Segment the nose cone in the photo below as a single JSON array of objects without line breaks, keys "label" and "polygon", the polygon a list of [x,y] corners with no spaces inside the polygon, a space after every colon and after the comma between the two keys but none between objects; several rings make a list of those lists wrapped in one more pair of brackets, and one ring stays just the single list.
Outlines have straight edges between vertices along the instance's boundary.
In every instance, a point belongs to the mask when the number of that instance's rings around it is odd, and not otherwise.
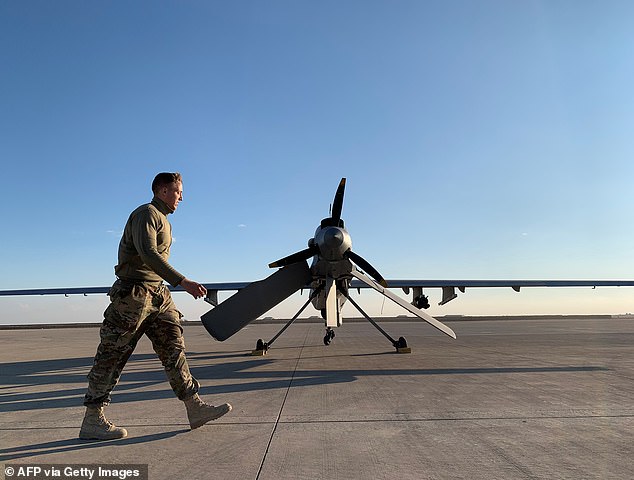
[{"label": "nose cone", "polygon": [[316,233],[315,241],[319,249],[320,254],[325,260],[332,261],[337,261],[342,259],[345,252],[351,248],[351,240],[349,235],[345,229],[331,226],[319,229]]},{"label": "nose cone", "polygon": [[325,246],[329,249],[337,249],[343,244],[344,240],[344,235],[342,231],[338,228],[328,228],[324,233],[324,242]]}]

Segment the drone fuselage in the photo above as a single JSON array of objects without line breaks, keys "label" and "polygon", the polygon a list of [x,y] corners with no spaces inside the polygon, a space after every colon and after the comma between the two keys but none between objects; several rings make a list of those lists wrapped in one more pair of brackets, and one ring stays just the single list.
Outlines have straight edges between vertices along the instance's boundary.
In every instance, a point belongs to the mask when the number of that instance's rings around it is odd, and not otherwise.
[{"label": "drone fuselage", "polygon": [[313,257],[311,268],[313,279],[311,286],[311,293],[319,288],[319,292],[312,300],[313,306],[322,313],[328,326],[340,326],[341,319],[339,314],[329,320],[326,313],[328,296],[332,294],[329,288],[329,283],[336,283],[336,293],[337,311],[339,312],[346,299],[340,291],[348,291],[353,264],[344,254],[353,246],[349,232],[343,227],[343,221],[339,222],[340,226],[330,225],[326,218],[317,229],[314,237],[309,242],[309,247],[315,244],[320,252]]}]

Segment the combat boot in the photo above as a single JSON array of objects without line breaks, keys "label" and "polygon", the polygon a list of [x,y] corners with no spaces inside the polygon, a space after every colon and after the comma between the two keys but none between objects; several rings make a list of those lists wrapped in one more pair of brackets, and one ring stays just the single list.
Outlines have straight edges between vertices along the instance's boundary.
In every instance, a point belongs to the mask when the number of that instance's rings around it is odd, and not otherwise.
[{"label": "combat boot", "polygon": [[217,407],[204,403],[199,397],[197,393],[195,395],[184,401],[186,408],[189,422],[192,430],[202,426],[208,422],[219,418],[232,410],[231,404],[225,403]]},{"label": "combat boot", "polygon": [[103,407],[87,407],[85,415],[80,429],[79,438],[86,440],[107,440],[123,438],[127,436],[127,431],[123,428],[117,427],[107,420],[103,411]]}]

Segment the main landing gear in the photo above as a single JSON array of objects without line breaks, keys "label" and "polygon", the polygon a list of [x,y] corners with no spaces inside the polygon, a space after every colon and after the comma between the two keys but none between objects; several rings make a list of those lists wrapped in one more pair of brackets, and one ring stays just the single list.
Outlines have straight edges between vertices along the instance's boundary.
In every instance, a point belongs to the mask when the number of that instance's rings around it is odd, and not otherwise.
[{"label": "main landing gear", "polygon": [[[354,307],[384,336],[391,342],[397,353],[411,353],[411,349],[408,345],[404,337],[400,337],[396,341],[372,319],[368,314],[364,312],[358,304],[349,296],[347,292],[342,292]],[[256,348],[250,353],[254,356],[262,356],[266,354],[270,346],[299,316],[305,309],[316,295],[320,292],[318,288],[313,293],[309,299],[291,319],[269,342],[265,342],[261,339],[257,339]],[[332,327],[327,327],[325,335],[323,339],[324,345],[328,346],[335,337],[335,332]]]},{"label": "main landing gear", "polygon": [[[306,302],[300,309],[284,326],[269,342],[263,342],[262,338],[257,340],[255,350],[252,350],[251,355],[254,356],[262,356],[266,354],[270,346],[299,316],[307,307],[310,303],[314,297],[318,295],[322,288],[317,288]],[[333,335],[334,338],[334,332]]]},{"label": "main landing gear", "polygon": [[404,337],[399,337],[399,339],[395,340],[383,329],[351,298],[347,292],[343,293],[350,302],[365,318],[368,321],[385,337],[390,341],[395,348],[397,353],[411,353],[411,347],[408,347],[406,341]]},{"label": "main landing gear", "polygon": [[411,347],[408,347],[405,338],[401,336],[395,343],[393,340],[393,345],[396,349],[397,353],[411,353]]}]

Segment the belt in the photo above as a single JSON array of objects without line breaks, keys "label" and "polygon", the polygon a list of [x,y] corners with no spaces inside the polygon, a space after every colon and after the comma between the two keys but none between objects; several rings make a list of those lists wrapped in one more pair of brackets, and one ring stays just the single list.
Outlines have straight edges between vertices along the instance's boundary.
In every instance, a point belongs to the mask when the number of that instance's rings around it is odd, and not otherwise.
[{"label": "belt", "polygon": [[124,288],[129,287],[140,286],[146,288],[150,290],[158,291],[164,285],[162,281],[146,281],[134,280],[118,278],[115,282],[115,284]]}]

